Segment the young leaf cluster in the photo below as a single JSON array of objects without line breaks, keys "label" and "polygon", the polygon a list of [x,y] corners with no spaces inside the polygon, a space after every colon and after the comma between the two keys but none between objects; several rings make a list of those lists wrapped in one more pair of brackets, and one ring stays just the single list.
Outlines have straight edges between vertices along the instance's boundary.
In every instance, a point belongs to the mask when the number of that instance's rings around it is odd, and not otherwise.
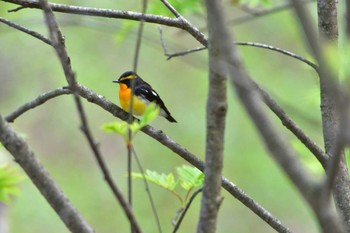
[{"label": "young leaf cluster", "polygon": [[[139,121],[137,120],[134,121],[130,124],[124,121],[119,121],[103,124],[102,128],[105,132],[114,133],[121,135],[125,140],[127,142],[129,142],[134,135],[144,127],[153,121],[158,115],[160,110],[158,106],[156,104],[152,103],[146,108],[146,109],[144,113]],[[129,129],[131,132],[131,138],[129,138]]]},{"label": "young leaf cluster", "polygon": [[[132,173],[132,178],[144,179],[168,191],[172,194],[177,197],[181,204],[181,207],[184,207],[187,203],[189,197],[193,188],[199,187],[203,186],[204,180],[204,175],[201,171],[194,167],[188,165],[184,165],[180,167],[177,167],[176,171],[177,171],[178,178],[176,179],[173,173],[166,174],[162,173],[159,173],[155,171],[146,170],[146,174],[136,173]],[[176,191],[179,183],[181,187],[185,192],[185,195],[181,195],[180,192]]]},{"label": "young leaf cluster", "polygon": [[6,164],[0,166],[0,201],[6,204],[8,204],[13,196],[17,196],[21,193],[20,192],[18,185],[21,180],[23,180],[23,176],[19,175],[16,169]]}]

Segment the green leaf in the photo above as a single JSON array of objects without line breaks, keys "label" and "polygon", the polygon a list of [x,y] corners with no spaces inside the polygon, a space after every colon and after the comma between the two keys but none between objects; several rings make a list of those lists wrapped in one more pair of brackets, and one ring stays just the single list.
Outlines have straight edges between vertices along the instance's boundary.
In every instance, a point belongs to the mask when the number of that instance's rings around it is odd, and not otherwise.
[{"label": "green leaf", "polygon": [[156,104],[152,103],[145,109],[145,111],[140,120],[141,121],[135,120],[130,124],[124,121],[118,121],[102,125],[102,130],[106,131],[104,132],[114,133],[118,134],[124,137],[125,141],[129,141],[128,134],[128,129],[132,130],[131,131],[131,136],[133,136],[145,126],[147,125],[155,119],[158,115],[160,110],[158,106]]},{"label": "green leaf", "polygon": [[180,181],[180,185],[186,190],[189,190],[195,187],[198,187],[203,186],[204,182],[204,174],[198,169],[194,167],[187,165],[183,165],[182,167],[178,167],[177,170],[177,172],[179,176]]},{"label": "green leaf", "polygon": [[159,106],[154,103],[150,103],[145,110],[144,114],[142,116],[139,123],[141,128],[149,124],[156,119],[159,114],[160,109]]},{"label": "green leaf", "polygon": [[117,122],[107,123],[102,126],[102,129],[106,132],[110,133],[114,133],[119,134],[123,136],[127,134],[127,123],[123,121],[115,121]]},{"label": "green leaf", "polygon": [[138,178],[142,179],[144,178],[149,181],[161,187],[170,191],[173,191],[176,187],[178,183],[178,181],[176,181],[173,174],[171,173],[167,174],[167,175],[163,173],[158,173],[155,171],[146,170],[146,174],[144,174],[144,176],[140,173],[133,173],[131,174],[133,178]]},{"label": "green leaf", "polygon": [[20,175],[19,175],[16,169],[12,168],[7,165],[1,165],[0,168],[0,201],[4,202],[5,203],[9,203],[11,199],[12,196],[18,196],[20,193],[20,191],[17,184],[25,178]]}]

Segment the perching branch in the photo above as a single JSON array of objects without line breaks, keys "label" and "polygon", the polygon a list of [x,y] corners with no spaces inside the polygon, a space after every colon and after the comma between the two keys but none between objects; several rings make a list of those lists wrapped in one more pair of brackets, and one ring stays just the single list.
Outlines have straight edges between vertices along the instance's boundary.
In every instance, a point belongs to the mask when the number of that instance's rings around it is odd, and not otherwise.
[{"label": "perching branch", "polygon": [[0,141],[11,154],[15,160],[23,169],[37,188],[52,207],[70,231],[76,233],[93,233],[94,231],[74,207],[67,198],[36,157],[31,149],[22,138],[17,135],[9,125],[9,124],[5,122],[0,114]]}]

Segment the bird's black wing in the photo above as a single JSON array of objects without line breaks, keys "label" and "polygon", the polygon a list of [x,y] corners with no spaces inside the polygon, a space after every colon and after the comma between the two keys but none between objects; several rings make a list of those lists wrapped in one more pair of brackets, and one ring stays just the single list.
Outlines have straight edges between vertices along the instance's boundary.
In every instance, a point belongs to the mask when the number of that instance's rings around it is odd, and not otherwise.
[{"label": "bird's black wing", "polygon": [[140,84],[142,85],[138,85],[135,89],[135,95],[147,100],[147,101],[156,103],[158,105],[162,108],[164,105],[163,101],[162,101],[157,93],[152,89],[150,85],[144,84]]},{"label": "bird's black wing", "polygon": [[162,111],[164,111],[166,119],[167,119],[171,122],[176,122],[176,121],[171,115],[169,111],[166,107],[164,103],[156,91],[154,91],[150,85],[148,83],[144,82],[144,83],[137,85],[137,87],[135,89],[135,96],[138,96],[150,102],[153,102],[159,106]]}]

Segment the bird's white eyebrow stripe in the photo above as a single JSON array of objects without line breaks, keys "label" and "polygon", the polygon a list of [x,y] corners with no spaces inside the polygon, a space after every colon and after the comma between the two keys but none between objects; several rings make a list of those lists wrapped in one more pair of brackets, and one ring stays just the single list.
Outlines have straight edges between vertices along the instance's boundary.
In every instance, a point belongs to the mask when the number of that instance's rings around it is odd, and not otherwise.
[{"label": "bird's white eyebrow stripe", "polygon": [[152,90],[153,91],[151,91],[153,95],[158,96],[156,92]]}]

